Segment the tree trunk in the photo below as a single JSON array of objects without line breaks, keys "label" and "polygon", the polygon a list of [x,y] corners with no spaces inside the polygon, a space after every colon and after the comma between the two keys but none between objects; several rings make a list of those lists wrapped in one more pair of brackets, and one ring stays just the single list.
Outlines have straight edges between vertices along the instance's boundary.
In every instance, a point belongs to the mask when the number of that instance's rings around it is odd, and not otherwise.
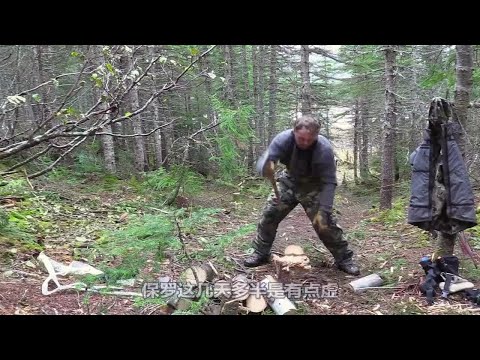
[{"label": "tree trunk", "polygon": [[325,130],[325,136],[329,139],[331,138],[330,125],[329,111],[327,107],[326,111],[326,115],[322,124]]},{"label": "tree trunk", "polygon": [[[135,136],[134,139],[134,160],[135,162],[134,166],[137,171],[142,172],[146,170],[145,155],[145,151],[144,136]],[[136,86],[132,88],[129,95],[130,99],[130,112],[139,108],[139,98],[138,89]],[[134,134],[142,134],[142,116],[143,115],[139,114],[132,118],[129,119],[132,125]],[[126,71],[132,71],[134,66],[133,60],[129,54],[126,55],[127,63],[127,67]],[[130,86],[132,80],[127,81],[127,86]]]},{"label": "tree trunk", "polygon": [[354,128],[353,149],[353,160],[354,180],[355,184],[358,184],[357,164],[358,154],[359,130],[358,132],[359,124],[359,102],[357,98],[354,109]]},{"label": "tree trunk", "polygon": [[[103,154],[103,158],[106,170],[111,173],[115,174],[117,170],[115,156],[115,151],[113,137],[109,135],[102,135],[101,139]],[[94,53],[95,61],[97,66],[103,66],[105,62],[105,59],[103,54],[101,45],[95,45],[94,48]],[[96,88],[95,94],[97,98],[101,98],[108,99],[108,94],[105,90],[101,90]],[[111,125],[108,125],[102,128],[102,132],[107,132],[112,133],[113,131]],[[110,114],[104,113],[101,120],[105,122],[109,120]],[[104,102],[100,106],[100,110],[104,111],[108,109],[108,104]],[[104,80],[104,86],[108,86],[108,79],[111,73],[107,72],[106,78]]]},{"label": "tree trunk", "polygon": [[394,178],[394,165],[395,145],[396,111],[396,49],[395,45],[387,45],[385,52],[385,89],[386,93],[385,112],[385,119],[383,137],[384,138],[382,160],[383,165],[382,170],[382,179],[380,195],[380,209],[390,209],[392,205]]},{"label": "tree trunk", "polygon": [[[169,124],[171,125],[166,126],[162,132],[162,144],[163,162],[165,169],[169,169],[172,162],[170,159],[173,153],[171,152],[174,139],[174,128],[173,124]],[[171,108],[173,105],[171,99],[168,97],[164,97],[165,102],[163,114],[164,114],[165,121],[167,124],[172,117],[171,114]],[[167,110],[170,109],[170,112]]]},{"label": "tree trunk", "polygon": [[[47,81],[49,77],[46,68],[46,53],[48,53],[48,45],[36,45],[35,48],[36,68],[37,72],[36,77],[38,79],[38,83],[43,83]],[[41,99],[39,105],[39,111],[40,119],[39,123],[41,123],[50,116],[49,101],[50,103],[50,95],[48,90],[46,90],[50,88],[48,86],[44,86],[39,89],[41,95]],[[46,126],[47,129],[51,127],[50,121]]]},{"label": "tree trunk", "polygon": [[263,68],[262,64],[263,60],[263,55],[262,44],[258,47],[254,45],[252,48],[253,76],[253,93],[255,109],[255,119],[254,123],[258,141],[255,150],[255,154],[257,158],[263,152],[265,148],[264,143],[264,132],[263,109],[263,87],[262,83],[263,73]]},{"label": "tree trunk", "polygon": [[465,159],[465,138],[468,125],[468,109],[473,83],[473,49],[472,45],[456,45],[456,74],[455,97],[454,101],[455,103],[455,108],[458,120],[462,127],[461,133],[458,139],[459,146],[463,156]]},{"label": "tree trunk", "polygon": [[[242,59],[244,80],[244,84],[245,100],[247,104],[254,104],[254,100],[251,93],[250,88],[250,79],[248,66],[247,55],[247,49],[244,44],[242,47]],[[253,134],[249,137],[248,144],[247,166],[249,171],[253,171],[254,167],[254,159]],[[249,116],[249,126],[251,130],[255,129],[253,118],[253,116]]]},{"label": "tree trunk", "polygon": [[[157,130],[154,134],[154,140],[155,162],[155,168],[157,169],[161,168],[163,163],[162,138],[162,130]],[[154,116],[154,127],[156,128],[160,126],[161,122],[160,107],[158,103],[158,98],[153,102]]]},{"label": "tree trunk", "polygon": [[[154,142],[153,147],[154,145],[155,163],[155,169],[162,167],[163,162],[162,139],[162,130],[156,130],[153,135]],[[160,103],[159,105],[160,98],[156,98],[152,103],[154,115],[153,124],[154,128],[158,127],[162,124],[161,120]],[[155,58],[156,52],[156,46],[149,46],[149,54],[151,59]],[[157,85],[156,80],[154,80],[153,86],[156,91]]]},{"label": "tree trunk", "polygon": [[[413,72],[412,81],[412,85],[411,96],[413,105],[412,106],[412,110],[410,116],[409,136],[408,141],[409,153],[411,153],[415,150],[422,138],[423,131],[420,127],[419,115],[421,106],[420,101],[420,97],[419,88],[417,84],[418,80],[418,67],[414,66],[412,72]],[[414,45],[412,57],[414,62],[416,62],[418,58],[418,45]]]},{"label": "tree trunk", "polygon": [[264,88],[265,78],[264,74],[266,51],[266,45],[260,45],[258,56],[258,109],[259,123],[258,125],[260,145],[260,152],[264,151],[266,147],[265,124],[264,98],[265,94]]},{"label": "tree trunk", "polygon": [[276,74],[277,66],[277,52],[278,46],[274,45],[271,45],[270,51],[270,68],[269,91],[269,103],[268,126],[268,137],[267,141],[269,144],[275,135],[276,106],[277,86]]},{"label": "tree trunk", "polygon": [[360,120],[361,134],[361,143],[359,155],[359,164],[360,176],[363,181],[367,180],[369,176],[368,154],[369,140],[369,125],[368,127],[369,119],[369,104],[367,98],[364,98],[361,104]]},{"label": "tree trunk", "polygon": [[254,153],[254,157],[257,158],[260,153],[260,138],[257,136],[260,132],[259,128],[260,126],[260,119],[258,105],[258,52],[257,45],[252,45],[252,60],[253,82],[253,105],[255,110],[255,114],[253,117],[253,124],[257,140],[253,149]]},{"label": "tree trunk", "polygon": [[233,55],[233,49],[231,45],[224,45],[224,57],[225,65],[224,69],[225,85],[225,94],[224,96],[226,100],[230,107],[234,107],[236,104],[235,91],[235,87],[233,75],[234,70],[233,61],[234,56]]},{"label": "tree trunk", "polygon": [[301,109],[302,115],[312,115],[312,93],[310,81],[310,73],[309,54],[310,54],[308,45],[301,45],[301,77],[302,81],[301,94]]}]

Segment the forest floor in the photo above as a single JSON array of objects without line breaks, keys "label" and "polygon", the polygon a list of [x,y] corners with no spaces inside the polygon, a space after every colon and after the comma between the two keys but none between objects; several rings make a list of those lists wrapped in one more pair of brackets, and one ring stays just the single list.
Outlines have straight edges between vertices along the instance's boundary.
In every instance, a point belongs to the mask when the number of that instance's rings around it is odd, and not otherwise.
[{"label": "forest floor", "polygon": [[[13,230],[0,234],[0,314],[218,314],[218,303],[205,295],[181,311],[173,311],[161,296],[147,297],[143,285],[158,283],[158,279],[167,276],[175,282],[180,282],[182,272],[191,265],[211,263],[218,273],[217,278],[230,279],[238,274],[245,274],[249,279],[259,281],[267,275],[277,276],[275,265],[271,264],[248,270],[242,264],[249,251],[256,227],[269,188],[259,181],[248,189],[226,188],[213,184],[177,209],[163,207],[149,194],[141,193],[128,186],[100,187],[94,178],[74,183],[56,182],[35,183],[35,190],[28,196],[2,200],[11,221],[31,235],[27,237]],[[477,314],[480,309],[454,293],[447,301],[437,297],[434,306],[428,306],[419,289],[424,273],[418,263],[421,257],[432,252],[431,241],[426,233],[405,223],[408,197],[397,198],[393,211],[381,212],[376,209],[375,197],[365,190],[340,186],[336,196],[336,217],[355,253],[355,259],[361,269],[361,276],[376,273],[384,280],[382,287],[355,294],[347,284],[356,278],[336,269],[330,254],[318,239],[301,207],[297,207],[280,225],[273,250],[279,253],[289,244],[301,245],[310,259],[312,267],[309,271],[289,275],[286,282],[300,286],[315,284],[336,289],[334,293],[319,293],[309,298],[293,298],[298,314],[366,314],[370,315],[395,314]],[[48,275],[36,258],[41,251],[52,259],[67,265],[74,260],[85,262],[105,272],[105,277],[84,276],[79,279],[72,276],[58,276],[62,285],[82,281],[91,289],[99,283],[121,287],[116,291],[131,292],[144,296],[116,295],[72,289],[43,296],[41,286]],[[461,273],[478,287],[480,283],[480,270],[460,253]],[[130,285],[119,285],[121,279],[132,279]],[[274,314],[268,307],[262,314]]]}]

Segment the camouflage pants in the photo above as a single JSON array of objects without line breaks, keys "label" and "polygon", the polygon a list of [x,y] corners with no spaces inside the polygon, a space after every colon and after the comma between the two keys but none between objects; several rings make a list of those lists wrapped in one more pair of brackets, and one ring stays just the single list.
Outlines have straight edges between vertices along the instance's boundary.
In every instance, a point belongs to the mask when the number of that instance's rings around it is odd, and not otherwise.
[{"label": "camouflage pants", "polygon": [[444,256],[453,255],[455,242],[457,234],[450,234],[446,233],[438,232],[437,239],[436,247],[434,252],[436,257],[439,256]]},{"label": "camouflage pants", "polygon": [[[440,163],[437,168],[434,187],[432,193],[432,219],[439,219],[436,222],[437,228],[441,229],[443,225],[448,229],[444,222],[442,223],[443,218],[442,213],[445,214],[446,208],[446,191],[445,186],[443,183],[443,169]],[[454,247],[456,238],[456,234],[451,234],[437,230],[437,239],[435,251],[435,256],[442,256],[453,255]]]},{"label": "camouflage pants", "polygon": [[332,254],[337,264],[349,259],[353,256],[353,252],[348,248],[348,243],[343,237],[343,230],[338,226],[332,213],[323,209],[318,199],[321,191],[318,184],[295,184],[286,173],[282,173],[277,180],[277,184],[280,197],[279,201],[275,202],[273,192],[269,197],[263,211],[261,219],[257,227],[257,235],[253,242],[253,246],[256,252],[263,255],[269,254],[276,235],[279,223],[299,204],[301,204],[310,220],[318,236],[327,248]]}]

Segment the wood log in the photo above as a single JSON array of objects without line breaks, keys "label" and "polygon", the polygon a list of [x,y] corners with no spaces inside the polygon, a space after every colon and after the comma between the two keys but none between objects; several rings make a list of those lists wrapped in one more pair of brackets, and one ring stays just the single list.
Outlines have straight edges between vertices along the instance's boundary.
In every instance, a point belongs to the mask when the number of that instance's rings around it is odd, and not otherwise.
[{"label": "wood log", "polygon": [[193,266],[185,270],[185,272],[181,276],[181,280],[186,284],[197,286],[201,285],[202,283],[209,282],[213,280],[215,276],[215,272],[213,268],[208,264],[204,264],[200,266]]},{"label": "wood log", "polygon": [[246,306],[250,312],[259,313],[263,311],[267,308],[268,304],[264,297],[265,296],[260,295],[258,298],[256,294],[251,294],[246,300]]},{"label": "wood log", "polygon": [[356,279],[350,282],[349,285],[351,288],[355,293],[360,293],[371,287],[379,287],[383,284],[383,280],[382,279],[378,274],[374,273],[367,276],[362,277],[358,279]]},{"label": "wood log", "polygon": [[189,309],[192,303],[192,300],[188,298],[180,297],[177,293],[170,297],[169,298],[169,299],[166,304],[176,310],[184,311]]},{"label": "wood log", "polygon": [[281,284],[274,278],[270,275],[267,275],[261,282],[266,284],[267,292],[266,300],[268,304],[277,315],[294,315],[297,310],[295,306],[282,291],[283,296],[275,296],[270,289],[272,287],[271,284],[276,283]]},{"label": "wood log", "polygon": [[281,266],[282,270],[284,270],[288,272],[291,268],[295,267],[300,268],[307,270],[311,269],[310,260],[307,255],[288,255],[280,257],[274,253],[272,256],[272,261],[277,265]]},{"label": "wood log", "polygon": [[288,256],[289,255],[303,255],[305,254],[303,249],[301,246],[297,245],[289,245],[285,248],[284,253],[284,255]]},{"label": "wood log", "polygon": [[239,301],[235,301],[233,302],[227,302],[222,304],[220,313],[223,315],[238,315],[240,312],[240,307],[242,307],[241,302]]},{"label": "wood log", "polygon": [[231,301],[242,301],[246,300],[249,296],[250,295],[249,284],[248,280],[246,276],[242,274],[237,274],[231,281],[231,287],[232,293],[230,302]]}]

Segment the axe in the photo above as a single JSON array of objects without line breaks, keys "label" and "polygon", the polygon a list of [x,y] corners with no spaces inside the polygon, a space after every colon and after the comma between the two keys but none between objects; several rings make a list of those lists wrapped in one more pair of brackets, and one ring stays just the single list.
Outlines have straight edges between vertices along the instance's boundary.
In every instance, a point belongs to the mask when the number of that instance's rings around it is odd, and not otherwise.
[{"label": "axe", "polygon": [[280,200],[280,197],[274,174],[275,166],[275,162],[270,160],[268,160],[268,149],[260,158],[257,163],[257,164],[256,168],[258,173],[262,176],[268,179],[272,185],[277,200]]}]

